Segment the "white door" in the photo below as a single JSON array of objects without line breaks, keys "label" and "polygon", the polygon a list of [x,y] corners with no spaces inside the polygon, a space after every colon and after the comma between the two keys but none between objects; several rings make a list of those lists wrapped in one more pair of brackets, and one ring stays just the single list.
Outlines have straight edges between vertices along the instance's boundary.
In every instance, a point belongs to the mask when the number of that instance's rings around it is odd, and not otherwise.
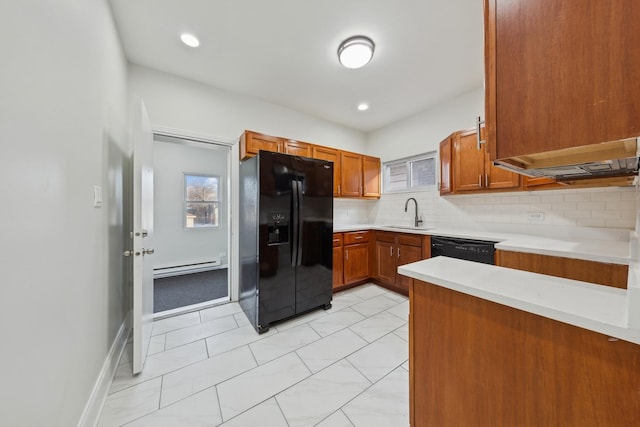
[{"label": "white door", "polygon": [[153,246],[153,135],[144,104],[141,98],[135,98],[132,117],[133,159],[133,230],[132,234],[133,244],[132,256],[133,260],[133,374],[141,373],[144,365],[151,336],[153,319],[153,266],[152,255],[154,251]]}]

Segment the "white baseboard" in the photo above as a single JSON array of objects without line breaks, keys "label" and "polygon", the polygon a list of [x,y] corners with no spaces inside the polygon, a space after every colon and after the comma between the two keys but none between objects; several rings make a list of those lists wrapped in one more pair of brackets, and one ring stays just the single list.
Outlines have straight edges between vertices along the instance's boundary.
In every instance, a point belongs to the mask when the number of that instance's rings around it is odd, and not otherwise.
[{"label": "white baseboard", "polygon": [[173,267],[168,267],[158,268],[154,269],[154,279],[169,277],[187,274],[194,273],[209,271],[219,269],[227,268],[227,264],[221,265],[219,261],[215,260],[210,262],[186,265],[179,266]]},{"label": "white baseboard", "polygon": [[122,323],[114,341],[107,356],[79,422],[77,427],[95,427],[99,420],[103,406],[107,396],[122,354],[126,346],[131,327],[132,315],[131,310]]}]

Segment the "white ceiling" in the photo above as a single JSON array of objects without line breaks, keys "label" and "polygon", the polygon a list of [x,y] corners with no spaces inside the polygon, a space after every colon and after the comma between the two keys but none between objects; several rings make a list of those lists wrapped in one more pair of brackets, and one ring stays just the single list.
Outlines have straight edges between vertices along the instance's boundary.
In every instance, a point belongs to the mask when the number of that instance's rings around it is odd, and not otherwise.
[{"label": "white ceiling", "polygon": [[[111,0],[114,15],[128,59],[132,62],[221,88],[255,97],[365,132],[372,131],[433,106],[449,98],[481,86],[483,81],[483,13],[482,0],[171,0]],[[339,42],[353,35],[366,35],[376,42],[375,58],[365,67],[356,71],[342,68],[336,59]],[[198,49],[187,48],[179,40],[179,34],[186,31],[197,35],[202,43]],[[355,107],[362,101],[370,104],[370,110],[361,113]]]}]

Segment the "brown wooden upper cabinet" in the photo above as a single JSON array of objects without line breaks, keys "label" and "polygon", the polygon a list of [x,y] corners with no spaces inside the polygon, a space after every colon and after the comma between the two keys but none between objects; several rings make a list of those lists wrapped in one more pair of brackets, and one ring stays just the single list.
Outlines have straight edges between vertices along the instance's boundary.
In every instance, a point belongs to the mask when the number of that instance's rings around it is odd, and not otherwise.
[{"label": "brown wooden upper cabinet", "polygon": [[283,152],[284,141],[281,138],[250,131],[245,131],[240,138],[240,158],[243,159],[257,155],[259,150],[275,152]]},{"label": "brown wooden upper cabinet", "polygon": [[240,161],[258,155],[259,150],[278,152],[324,160],[333,162],[334,168],[334,174],[333,193],[334,197],[367,198],[379,198],[381,185],[381,162],[379,158],[368,156],[361,154],[349,152],[305,142],[267,135],[246,130],[240,138]]},{"label": "brown wooden upper cabinet", "polygon": [[340,197],[341,168],[340,155],[340,151],[332,148],[314,145],[312,149],[312,158],[319,159],[333,162],[334,166],[334,170],[333,193],[334,197]]},{"label": "brown wooden upper cabinet", "polygon": [[285,139],[283,143],[283,152],[287,154],[308,157],[312,157],[312,144],[294,140]]},{"label": "brown wooden upper cabinet", "polygon": [[638,45],[640,38],[640,7],[638,0],[594,1],[548,0],[485,0],[485,110],[491,159],[506,159],[529,154],[544,153],[566,148],[590,145],[640,136],[640,51]]},{"label": "brown wooden upper cabinet", "polygon": [[486,144],[479,144],[476,129],[471,129],[454,133],[452,139],[451,165],[453,181],[452,189],[454,193],[474,191],[503,190],[518,190],[520,186],[520,175],[497,167],[493,166],[486,148]]},{"label": "brown wooden upper cabinet", "polygon": [[379,158],[343,151],[340,153],[341,159],[341,178],[339,191],[341,197],[349,197],[380,198],[380,183],[381,163]]},{"label": "brown wooden upper cabinet", "polygon": [[538,177],[534,178],[526,176],[522,177],[523,182],[522,189],[526,191],[535,190],[551,189],[555,189],[566,188],[567,186],[557,182],[554,178],[542,177]]},{"label": "brown wooden upper cabinet", "polygon": [[440,183],[439,185],[440,195],[450,194],[453,192],[452,179],[452,136],[450,135],[439,144],[440,168]]},{"label": "brown wooden upper cabinet", "polygon": [[340,192],[341,196],[352,197],[358,197],[362,195],[362,156],[359,154],[347,152],[341,152],[341,171],[342,173],[340,187]]},{"label": "brown wooden upper cabinet", "polygon": [[362,196],[368,198],[379,198],[381,193],[381,161],[379,158],[363,155],[362,158],[363,184]]}]

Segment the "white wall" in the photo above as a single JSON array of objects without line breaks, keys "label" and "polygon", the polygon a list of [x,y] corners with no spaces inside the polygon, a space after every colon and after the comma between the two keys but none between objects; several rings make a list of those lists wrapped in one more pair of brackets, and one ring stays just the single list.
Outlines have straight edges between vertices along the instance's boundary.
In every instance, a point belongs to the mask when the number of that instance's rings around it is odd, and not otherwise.
[{"label": "white wall", "polygon": [[[154,148],[154,268],[171,267],[218,260],[220,252],[227,252],[228,236],[228,216],[227,201],[228,165],[227,154],[229,149],[225,147],[215,149],[191,146],[176,143],[155,141]],[[191,173],[220,176],[222,198],[219,209],[220,226],[215,228],[184,229],[183,204],[184,191],[183,184],[183,173]],[[222,261],[226,263],[226,257]]]},{"label": "white wall", "polygon": [[[126,63],[106,0],[73,0],[41,1],[0,1],[0,50],[3,56],[0,71],[0,127],[2,149],[0,172],[0,242],[2,274],[0,322],[2,376],[0,383],[0,424],[8,426],[72,426],[77,424],[112,343],[128,309],[129,296],[123,260],[125,178],[129,155],[127,128]],[[103,186],[104,206],[99,210],[92,206],[93,185]]]},{"label": "white wall", "polygon": [[383,162],[431,151],[438,150],[440,141],[455,131],[475,127],[476,116],[484,116],[484,91],[481,87],[473,91],[465,93],[448,101],[403,120],[373,132],[367,136],[366,150],[369,155],[380,157]]},{"label": "white wall", "polygon": [[136,65],[130,65],[130,86],[132,95],[142,95],[153,127],[167,127],[222,138],[227,140],[238,139],[244,130],[252,130],[269,134],[357,152],[365,152],[365,137],[363,133],[250,97],[236,94]]}]

